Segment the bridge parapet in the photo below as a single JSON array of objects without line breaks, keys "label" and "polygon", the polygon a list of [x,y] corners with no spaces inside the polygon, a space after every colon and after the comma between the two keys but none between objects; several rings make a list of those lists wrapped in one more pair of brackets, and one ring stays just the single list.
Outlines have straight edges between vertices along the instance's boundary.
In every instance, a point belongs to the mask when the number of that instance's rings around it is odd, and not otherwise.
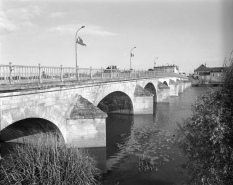
[{"label": "bridge parapet", "polygon": [[110,81],[113,79],[120,79],[118,80],[127,79],[136,79],[156,77],[176,77],[180,78],[184,80],[188,80],[188,78],[182,75],[174,73],[162,72],[155,71],[135,70],[121,70],[109,69],[79,68],[65,67],[61,66],[59,67],[55,67],[41,66],[39,63],[39,66],[30,66],[12,65],[11,63],[8,65],[0,65],[0,86],[6,86],[20,84],[30,84],[34,83],[38,84],[42,84],[54,82],[59,82],[61,83],[78,81],[85,82],[95,80]]}]

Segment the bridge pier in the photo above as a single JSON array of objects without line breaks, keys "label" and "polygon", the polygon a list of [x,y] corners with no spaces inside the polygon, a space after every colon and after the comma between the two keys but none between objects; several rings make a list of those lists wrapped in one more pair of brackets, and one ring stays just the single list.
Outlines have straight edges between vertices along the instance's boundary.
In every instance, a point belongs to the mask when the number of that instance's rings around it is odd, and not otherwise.
[{"label": "bridge pier", "polygon": [[153,114],[153,94],[146,90],[142,87],[138,85],[137,84],[135,90],[134,94],[134,98],[133,103],[134,114]]},{"label": "bridge pier", "polygon": [[184,81],[184,88],[185,90],[191,87],[191,82],[189,81]]},{"label": "bridge pier", "polygon": [[67,118],[66,129],[67,134],[66,142],[68,145],[75,146],[80,148],[95,147],[105,147],[106,145],[106,120],[107,114],[102,111],[87,100],[85,99],[81,96],[77,95],[77,99],[75,104],[70,114],[70,118]]},{"label": "bridge pier", "polygon": [[184,82],[180,80],[177,81],[178,83],[179,88],[178,93],[182,93],[184,90]]},{"label": "bridge pier", "polygon": [[178,96],[179,90],[179,84],[173,80],[170,79],[169,82],[170,92],[170,96]]},{"label": "bridge pier", "polygon": [[157,98],[157,102],[160,103],[169,103],[170,101],[170,88],[166,85],[160,82],[158,83]]}]

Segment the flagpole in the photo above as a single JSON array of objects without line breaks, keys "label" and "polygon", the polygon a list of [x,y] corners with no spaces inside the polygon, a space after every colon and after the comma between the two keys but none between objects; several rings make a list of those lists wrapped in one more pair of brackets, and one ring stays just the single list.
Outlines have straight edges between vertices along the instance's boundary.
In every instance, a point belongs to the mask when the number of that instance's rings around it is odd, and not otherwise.
[{"label": "flagpole", "polygon": [[131,69],[131,60],[132,50],[136,48],[137,47],[135,47],[131,49],[130,54],[130,71]]},{"label": "flagpole", "polygon": [[[86,26],[82,26],[82,27],[78,29],[75,35],[75,50],[76,64],[76,71],[78,67],[77,62],[77,42],[76,44],[77,38],[77,34],[79,30],[85,27]],[[77,71],[76,72],[77,74]]]}]

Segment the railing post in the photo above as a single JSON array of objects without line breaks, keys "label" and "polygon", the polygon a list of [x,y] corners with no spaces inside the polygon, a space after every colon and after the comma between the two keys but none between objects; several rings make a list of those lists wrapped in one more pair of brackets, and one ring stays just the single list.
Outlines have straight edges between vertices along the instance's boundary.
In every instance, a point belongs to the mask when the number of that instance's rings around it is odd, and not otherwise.
[{"label": "railing post", "polygon": [[79,73],[79,67],[77,65],[76,70],[76,76],[78,82],[80,80]]},{"label": "railing post", "polygon": [[9,83],[12,84],[12,73],[13,69],[11,61],[9,64],[9,73],[10,71],[9,76]]},{"label": "railing post", "polygon": [[92,67],[90,67],[90,79],[92,79]]},{"label": "railing post", "polygon": [[138,78],[140,78],[140,70],[138,70]]},{"label": "railing post", "polygon": [[101,66],[101,79],[103,79],[103,68]]},{"label": "railing post", "polygon": [[63,66],[61,64],[60,73],[60,79],[62,83],[63,81]]},{"label": "railing post", "polygon": [[41,70],[41,64],[39,64],[39,83],[42,83]]}]

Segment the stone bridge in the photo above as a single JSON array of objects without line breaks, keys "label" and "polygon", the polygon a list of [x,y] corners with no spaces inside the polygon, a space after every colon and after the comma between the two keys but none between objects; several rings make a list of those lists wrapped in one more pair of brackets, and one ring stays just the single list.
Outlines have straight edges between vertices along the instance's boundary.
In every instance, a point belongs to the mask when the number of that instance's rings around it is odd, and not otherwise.
[{"label": "stone bridge", "polygon": [[97,147],[106,146],[106,120],[107,114],[98,108],[100,103],[105,97],[117,92],[127,97],[131,105],[130,109],[121,111],[121,110],[114,112],[128,114],[153,114],[153,102],[164,103],[169,103],[170,97],[178,95],[191,86],[190,82],[178,77],[152,77],[148,78],[119,80],[113,81],[104,81],[82,84],[71,84],[51,86],[40,86],[40,88],[30,88],[26,86],[22,89],[0,92],[0,111],[1,141],[16,141],[21,142],[20,138],[30,135],[37,135],[39,129],[41,132],[56,131],[61,139],[66,143],[70,145],[74,145],[80,147]]}]

